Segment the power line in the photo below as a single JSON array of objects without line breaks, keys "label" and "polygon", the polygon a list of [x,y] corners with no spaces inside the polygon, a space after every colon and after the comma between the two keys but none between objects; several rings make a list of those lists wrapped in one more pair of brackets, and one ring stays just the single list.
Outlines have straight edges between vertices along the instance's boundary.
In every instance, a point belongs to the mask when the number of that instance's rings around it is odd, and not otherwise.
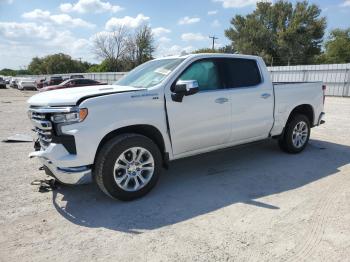
[{"label": "power line", "polygon": [[210,39],[212,39],[212,50],[215,50],[215,40],[220,39],[214,35],[215,36],[209,36]]}]

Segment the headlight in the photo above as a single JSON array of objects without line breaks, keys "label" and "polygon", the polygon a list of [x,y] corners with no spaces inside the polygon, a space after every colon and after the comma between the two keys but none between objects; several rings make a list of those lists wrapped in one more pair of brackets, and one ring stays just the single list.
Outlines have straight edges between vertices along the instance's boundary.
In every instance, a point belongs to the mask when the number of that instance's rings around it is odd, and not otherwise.
[{"label": "headlight", "polygon": [[68,124],[69,123],[71,124],[81,122],[87,117],[88,113],[88,109],[86,108],[80,108],[82,109],[77,109],[77,111],[76,112],[64,113],[56,113],[51,116],[51,120],[55,123],[64,123]]}]

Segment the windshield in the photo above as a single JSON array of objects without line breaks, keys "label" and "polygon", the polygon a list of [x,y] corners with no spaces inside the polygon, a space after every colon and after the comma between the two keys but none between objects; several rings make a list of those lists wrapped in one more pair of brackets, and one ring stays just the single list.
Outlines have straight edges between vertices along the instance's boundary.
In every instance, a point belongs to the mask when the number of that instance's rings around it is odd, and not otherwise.
[{"label": "windshield", "polygon": [[139,88],[148,88],[156,85],[160,83],[164,80],[166,76],[170,74],[184,59],[176,58],[171,59],[167,59],[155,60],[147,62],[137,67],[122,78],[114,84],[120,85],[129,86]]}]

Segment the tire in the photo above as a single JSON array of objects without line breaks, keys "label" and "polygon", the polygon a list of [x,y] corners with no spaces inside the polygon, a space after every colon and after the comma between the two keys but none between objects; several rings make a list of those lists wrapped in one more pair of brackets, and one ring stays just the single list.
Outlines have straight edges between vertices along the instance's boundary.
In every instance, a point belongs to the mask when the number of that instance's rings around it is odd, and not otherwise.
[{"label": "tire", "polygon": [[161,172],[162,162],[162,157],[159,149],[155,143],[150,139],[142,135],[134,134],[122,134],[108,141],[98,153],[94,169],[94,178],[99,188],[106,194],[112,198],[124,201],[128,201],[142,197],[152,190],[159,178]]},{"label": "tire", "polygon": [[291,118],[286,125],[284,132],[278,142],[281,149],[282,150],[288,153],[295,154],[302,152],[304,150],[308,143],[311,131],[309,119],[304,115],[298,114],[291,117]]}]

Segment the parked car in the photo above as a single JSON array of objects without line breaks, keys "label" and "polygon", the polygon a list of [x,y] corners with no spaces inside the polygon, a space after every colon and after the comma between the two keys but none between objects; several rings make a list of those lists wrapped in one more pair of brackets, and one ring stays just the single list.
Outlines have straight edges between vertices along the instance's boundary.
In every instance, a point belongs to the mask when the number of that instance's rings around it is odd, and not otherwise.
[{"label": "parked car", "polygon": [[44,81],[43,85],[44,87],[46,86],[57,85],[63,82],[63,80],[62,76],[51,76],[48,80]]},{"label": "parked car", "polygon": [[84,76],[82,75],[70,75],[69,79],[75,79],[80,78],[84,78]]},{"label": "parked car", "polygon": [[10,87],[15,88],[17,88],[18,80],[17,78],[12,77],[10,81]]},{"label": "parked car", "polygon": [[6,82],[4,78],[2,77],[0,77],[0,88],[6,88]]},{"label": "parked car", "polygon": [[294,154],[302,152],[308,144],[311,128],[324,123],[324,108],[325,88],[321,82],[303,83],[272,83],[269,73],[263,59],[259,57],[227,54],[193,54],[186,56],[157,59],[141,65],[130,72],[114,85],[69,89],[40,93],[29,99],[29,115],[40,139],[35,144],[36,151],[30,154],[31,157],[38,157],[48,173],[65,184],[79,184],[94,180],[102,191],[112,198],[124,200],[130,200],[141,197],[150,191],[156,184],[161,172],[162,166],[167,166],[169,161],[224,148],[270,138],[278,139],[281,150]]},{"label": "parked car", "polygon": [[46,78],[40,78],[36,80],[36,87],[38,91],[40,89],[44,86],[44,82],[46,81]]},{"label": "parked car", "polygon": [[36,81],[33,79],[26,78],[23,78],[19,79],[19,80],[17,84],[17,88],[20,90],[36,90]]},{"label": "parked car", "polygon": [[89,79],[69,79],[63,82],[58,85],[49,86],[41,88],[39,91],[41,92],[59,89],[70,88],[76,87],[91,86],[101,85],[105,85],[108,83],[104,83],[97,81]]},{"label": "parked car", "polygon": [[7,85],[11,84],[10,83],[11,77],[6,77],[4,78]]}]

